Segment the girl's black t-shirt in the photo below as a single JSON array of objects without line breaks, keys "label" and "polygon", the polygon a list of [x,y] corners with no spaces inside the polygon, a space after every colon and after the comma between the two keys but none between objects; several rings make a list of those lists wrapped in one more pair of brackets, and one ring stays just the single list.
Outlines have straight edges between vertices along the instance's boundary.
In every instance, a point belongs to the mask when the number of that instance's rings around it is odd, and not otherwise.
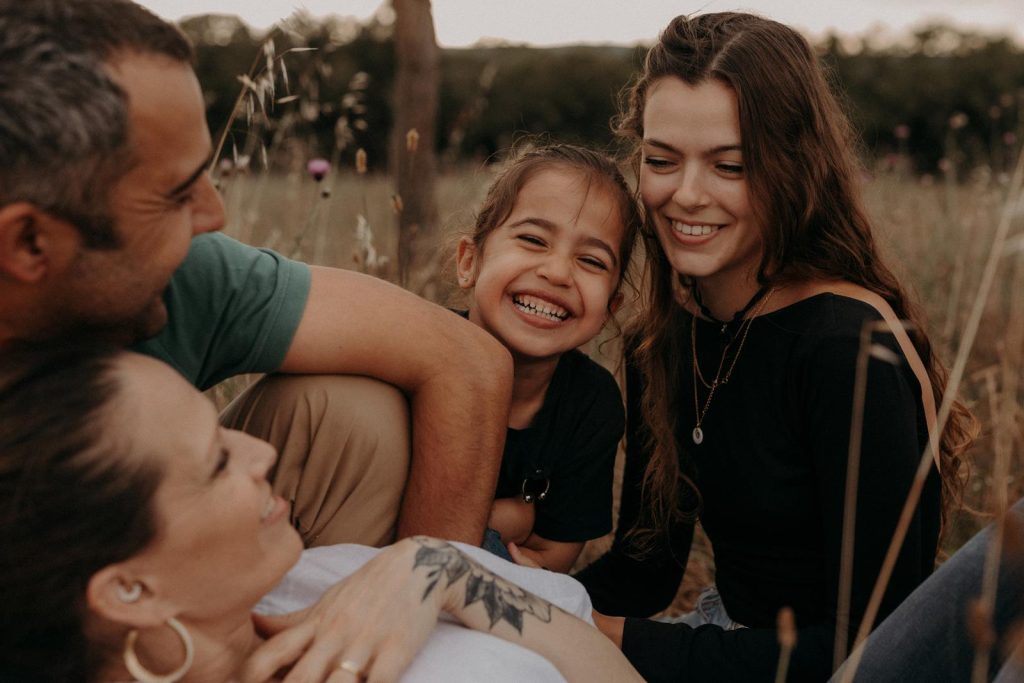
[{"label": "girl's black t-shirt", "polygon": [[[525,430],[508,428],[495,498],[522,496],[525,480],[527,492],[534,494],[535,516],[533,532],[546,539],[559,542],[580,542],[603,536],[612,530],[612,490],[615,456],[626,425],[622,394],[611,373],[575,348],[561,355],[539,411]],[[466,319],[468,311],[451,309]],[[536,498],[543,491],[543,499]]]},{"label": "girl's black t-shirt", "polygon": [[547,491],[541,500],[535,500],[535,520],[533,532],[546,539],[563,542],[585,541],[605,535],[612,529],[612,488],[615,454],[623,433],[625,419],[621,393],[612,375],[577,349],[561,355],[540,410],[526,429],[508,429],[496,493],[497,498],[522,496],[524,480],[528,492]]}]

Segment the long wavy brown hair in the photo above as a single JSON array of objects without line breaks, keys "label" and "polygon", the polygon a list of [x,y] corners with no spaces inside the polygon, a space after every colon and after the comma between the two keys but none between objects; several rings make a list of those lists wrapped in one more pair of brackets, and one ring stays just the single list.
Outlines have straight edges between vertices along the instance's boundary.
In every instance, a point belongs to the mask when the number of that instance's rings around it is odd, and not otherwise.
[{"label": "long wavy brown hair", "polygon": [[[691,86],[715,80],[731,88],[737,98],[743,160],[753,214],[763,217],[763,254],[757,274],[760,283],[767,286],[814,280],[843,280],[860,285],[884,298],[901,320],[909,321],[911,339],[926,368],[937,406],[941,402],[948,375],[923,330],[921,315],[879,253],[862,200],[857,138],[827,81],[825,71],[805,39],[787,26],[749,13],[714,13],[673,19],[646,56],[642,71],[624,92],[619,116],[612,122],[617,134],[633,143],[633,159],[639,176],[644,107],[649,86],[660,78],[678,78]],[[688,316],[678,296],[693,284],[673,272],[647,216],[643,236],[647,257],[643,288],[647,302],[631,333],[645,386],[641,401],[650,457],[643,483],[644,510],[631,536],[643,548],[681,519],[694,519],[699,515],[700,495],[689,474],[692,464],[678,449],[675,433],[681,371],[689,346],[681,331]],[[975,435],[976,422],[963,404],[956,402],[940,438],[940,464],[943,528],[950,509],[961,501],[967,469],[964,453]]]}]

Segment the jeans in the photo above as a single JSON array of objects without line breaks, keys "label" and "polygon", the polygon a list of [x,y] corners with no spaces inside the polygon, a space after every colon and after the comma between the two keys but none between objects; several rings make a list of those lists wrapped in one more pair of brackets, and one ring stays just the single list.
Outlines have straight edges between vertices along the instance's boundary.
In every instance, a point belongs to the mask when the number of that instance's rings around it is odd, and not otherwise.
[{"label": "jeans", "polygon": [[[944,681],[970,681],[974,658],[974,650],[967,632],[966,617],[969,602],[980,596],[986,551],[993,530],[990,526],[977,534],[907,598],[870,636],[855,677],[855,681],[918,681],[932,683]],[[1016,516],[1017,524],[1008,525],[998,583],[992,623],[998,640],[991,652],[987,680],[1007,683],[1024,680],[1024,664],[1015,658],[1008,661],[1004,655],[1005,637],[1012,626],[1024,617],[1024,498],[1015,504],[1010,514]],[[846,664],[830,680],[834,682],[841,680]]]},{"label": "jeans", "polygon": [[500,534],[495,530],[491,528],[487,528],[485,534],[482,548],[501,558],[511,562],[513,560],[502,540]]},{"label": "jeans", "polygon": [[705,625],[714,625],[728,631],[740,629],[747,627],[732,620],[726,612],[716,586],[712,585],[702,590],[694,606],[694,610],[675,617],[660,617],[655,620],[665,623],[680,623],[695,628]]}]

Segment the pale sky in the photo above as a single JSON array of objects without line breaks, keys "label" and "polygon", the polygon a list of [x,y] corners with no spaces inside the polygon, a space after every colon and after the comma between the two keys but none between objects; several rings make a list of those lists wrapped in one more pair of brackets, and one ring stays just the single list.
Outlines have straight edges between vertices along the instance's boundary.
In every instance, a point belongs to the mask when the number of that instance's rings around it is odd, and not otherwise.
[{"label": "pale sky", "polygon": [[[988,32],[1010,33],[1024,43],[1024,2],[1020,0],[579,0],[434,0],[432,4],[438,42],[445,47],[465,47],[480,40],[496,38],[511,42],[550,45],[582,42],[628,44],[651,42],[670,19],[678,14],[706,11],[750,10],[796,27],[815,38],[832,29],[847,35],[873,34],[896,35],[934,19]],[[336,14],[364,19],[375,13],[382,0],[140,0],[142,4],[171,21],[201,13],[235,14],[256,28],[265,28],[301,7],[316,16]]]}]

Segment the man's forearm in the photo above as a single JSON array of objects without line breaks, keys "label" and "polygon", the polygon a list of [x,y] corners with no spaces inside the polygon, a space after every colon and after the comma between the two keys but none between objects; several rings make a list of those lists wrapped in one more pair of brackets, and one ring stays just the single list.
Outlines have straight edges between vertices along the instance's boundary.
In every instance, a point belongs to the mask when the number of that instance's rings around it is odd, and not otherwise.
[{"label": "man's forearm", "polygon": [[507,352],[496,341],[481,348],[474,348],[467,358],[454,362],[455,354],[449,360],[449,367],[458,367],[459,372],[436,377],[422,387],[412,398],[413,458],[399,520],[398,538],[419,534],[480,545],[490,512],[504,444],[511,387],[511,360]]},{"label": "man's forearm", "polygon": [[[479,544],[490,507],[506,429],[513,367],[509,352],[494,337],[472,323],[391,284],[361,274],[335,269],[313,267],[309,298],[299,326],[280,370],[291,373],[327,373],[367,375],[395,385],[409,397],[412,409],[412,464],[399,521],[399,536],[422,533]],[[400,332],[393,325],[399,319],[404,325]]]}]

